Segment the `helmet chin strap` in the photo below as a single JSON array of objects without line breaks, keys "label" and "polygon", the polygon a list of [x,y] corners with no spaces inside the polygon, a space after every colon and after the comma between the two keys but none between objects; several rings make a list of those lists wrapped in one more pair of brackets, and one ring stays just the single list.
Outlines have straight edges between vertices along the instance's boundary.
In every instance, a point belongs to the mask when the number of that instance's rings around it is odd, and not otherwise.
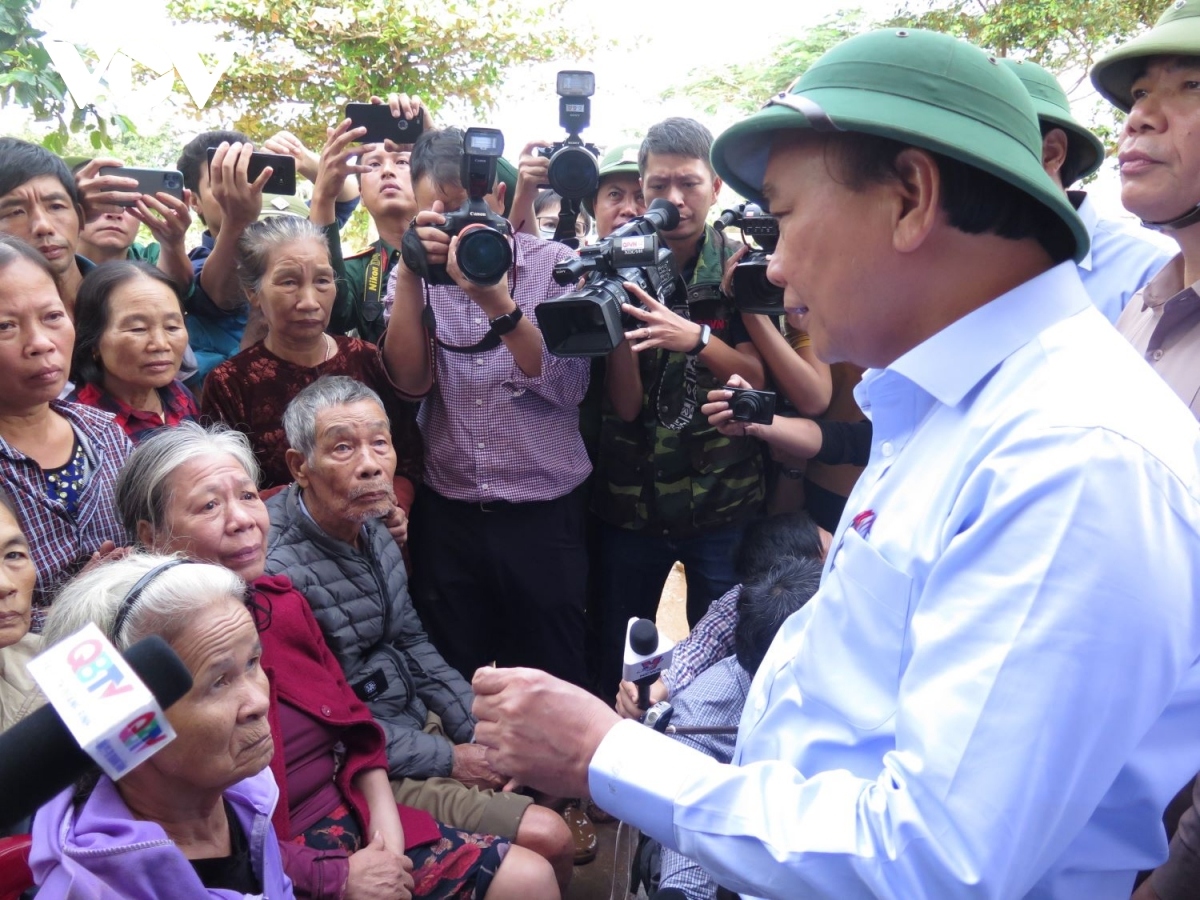
[{"label": "helmet chin strap", "polygon": [[1148,229],[1160,232],[1178,231],[1200,222],[1200,203],[1191,210],[1176,218],[1162,222],[1149,222],[1142,220],[1141,224]]}]

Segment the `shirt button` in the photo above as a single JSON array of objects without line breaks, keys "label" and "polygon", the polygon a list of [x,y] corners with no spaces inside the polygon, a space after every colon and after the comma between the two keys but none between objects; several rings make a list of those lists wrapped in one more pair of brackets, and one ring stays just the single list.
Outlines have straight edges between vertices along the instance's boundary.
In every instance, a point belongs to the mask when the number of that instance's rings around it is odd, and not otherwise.
[{"label": "shirt button", "polygon": [[475,320],[474,318],[474,323],[478,325],[478,324],[482,324],[482,319],[478,318],[476,318]]},{"label": "shirt button", "polygon": [[1153,360],[1157,361],[1161,360],[1164,351],[1160,348],[1153,351],[1151,355]]},{"label": "shirt button", "polygon": [[480,486],[480,489],[485,491],[489,488],[488,484],[485,483]]},{"label": "shirt button", "polygon": [[476,447],[477,445],[477,449],[484,449],[485,445],[484,442],[477,442]]},{"label": "shirt button", "polygon": [[482,399],[476,399],[475,403],[476,407],[484,405]]},{"label": "shirt button", "polygon": [[884,441],[880,447],[882,454],[886,457],[892,456],[894,451],[894,445],[889,441]]},{"label": "shirt button", "polygon": [[483,366],[484,364],[484,360],[482,359],[476,359],[475,362],[477,366]]},{"label": "shirt button", "polygon": [[328,705],[322,705],[321,711],[324,716],[329,717],[332,715],[332,711]]}]

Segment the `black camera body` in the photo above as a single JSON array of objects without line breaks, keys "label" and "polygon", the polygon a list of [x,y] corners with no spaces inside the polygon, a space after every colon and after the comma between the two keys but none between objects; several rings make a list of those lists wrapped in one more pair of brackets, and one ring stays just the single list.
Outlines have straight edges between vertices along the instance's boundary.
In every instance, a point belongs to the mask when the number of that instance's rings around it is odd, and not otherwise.
[{"label": "black camera body", "polygon": [[565,70],[558,73],[556,87],[559,95],[560,123],[568,132],[568,138],[547,148],[538,148],[538,155],[549,160],[548,185],[565,200],[580,200],[595,193],[599,184],[599,150],[595,145],[583,142],[579,135],[590,123],[590,98],[594,93],[595,81],[593,72],[577,70]]},{"label": "black camera body", "polygon": [[773,284],[767,278],[768,256],[775,251],[779,239],[778,220],[753,203],[744,203],[732,209],[724,211],[714,225],[721,230],[732,225],[739,228],[744,241],[752,240],[762,249],[750,251],[735,267],[732,283],[735,304],[741,312],[780,315],[784,313],[783,288]]},{"label": "black camera body", "polygon": [[[462,185],[468,192],[468,198],[459,209],[445,214],[445,223],[434,227],[452,238],[461,235],[457,250],[457,262],[464,276],[473,283],[483,286],[491,286],[503,279],[511,267],[513,259],[509,238],[512,233],[509,221],[492,211],[484,199],[492,190],[496,174],[496,160],[502,155],[504,143],[500,130],[485,128],[469,128],[464,135],[464,152],[460,172]],[[401,240],[401,256],[406,266],[429,284],[449,285],[454,283],[445,264],[430,264],[417,234],[415,220]],[[462,234],[468,226],[483,225]]]},{"label": "black camera body", "polygon": [[775,415],[776,399],[775,392],[737,388],[727,384],[725,389],[733,393],[728,402],[730,408],[733,412],[732,421],[737,422],[770,425]]},{"label": "black camera body", "polygon": [[594,357],[607,355],[625,339],[624,330],[638,324],[622,312],[622,304],[641,305],[624,287],[625,282],[633,283],[665,304],[685,295],[687,288],[679,274],[672,252],[660,242],[658,231],[670,231],[678,225],[678,209],[668,201],[661,199],[654,201],[643,216],[634,219],[594,245],[581,248],[578,257],[561,262],[554,267],[553,278],[564,286],[585,279],[580,290],[540,303],[536,309],[536,316],[547,347],[553,355],[568,357]]}]

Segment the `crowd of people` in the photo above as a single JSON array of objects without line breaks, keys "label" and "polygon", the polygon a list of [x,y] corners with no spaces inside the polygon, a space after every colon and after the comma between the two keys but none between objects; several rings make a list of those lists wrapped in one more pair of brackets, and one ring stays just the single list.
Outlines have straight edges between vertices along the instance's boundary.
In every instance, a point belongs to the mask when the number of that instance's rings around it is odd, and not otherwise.
[{"label": "crowd of people", "polygon": [[[1200,626],[1194,587],[1200,577],[1200,205],[1200,3],[1176,0],[1152,30],[1100,60],[1090,75],[1101,94],[1126,115],[1117,147],[1125,209],[1179,247],[1100,214],[1079,184],[1104,163],[1105,145],[1076,119],[1051,73],[928,31],[874,31],[838,45],[760,111],[716,138],[689,117],[650,124],[641,142],[606,148],[587,197],[554,194],[544,141],[533,140],[487,184],[467,183],[463,130],[439,125],[416,96],[371,98],[423,129],[415,144],[362,142],[367,129],[335,121],[319,153],[290,135],[205,131],[180,149],[183,196],[141,194],[113,158],[64,160],[29,142],[0,137],[0,705],[2,731],[44,702],[25,664],[91,622],[121,650],[158,634],[193,674],[193,688],[166,712],[177,738],[119,781],[93,771],[14,830],[33,834],[29,866],[43,896],[346,898],[558,898],[597,849],[593,819],[617,817],[643,830],[638,876],[653,896],[1109,898],[1199,898]],[[653,296],[629,282],[616,349],[590,359],[550,352],[538,308],[579,288],[554,273],[658,202],[678,213],[660,233],[678,290]],[[780,232],[765,272],[782,294],[777,315],[747,310],[734,274],[751,248],[714,223],[723,184],[770,211]],[[683,563],[690,633],[649,688],[624,679],[629,621],[654,617],[670,571]],[[441,227],[474,193],[491,210],[512,262],[494,284],[469,274],[458,258],[468,234]],[[263,192],[272,174],[247,175],[257,147],[293,157],[311,200]],[[377,238],[359,253],[344,252],[340,229],[361,204]],[[731,402],[740,389],[775,393],[775,414],[747,423]],[[185,246],[193,217],[205,227],[199,247]]]}]

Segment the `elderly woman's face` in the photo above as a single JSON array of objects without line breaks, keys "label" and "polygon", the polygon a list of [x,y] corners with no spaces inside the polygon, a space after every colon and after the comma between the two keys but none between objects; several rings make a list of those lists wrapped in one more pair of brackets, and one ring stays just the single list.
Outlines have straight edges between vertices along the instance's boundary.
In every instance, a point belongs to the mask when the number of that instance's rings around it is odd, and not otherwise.
[{"label": "elderly woman's face", "polygon": [[328,324],[336,292],[335,273],[330,263],[327,246],[322,242],[306,238],[281,245],[270,253],[260,288],[250,299],[259,304],[271,332],[285,341],[302,346],[320,341]]},{"label": "elderly woman's face", "polygon": [[41,268],[24,259],[19,259],[0,270],[0,380],[5,385],[0,397],[0,409],[24,410],[53,400],[60,394],[67,380],[74,341],[74,327],[67,314],[54,282]]},{"label": "elderly woman's face", "polygon": [[267,677],[260,664],[262,648],[255,625],[241,598],[223,597],[196,616],[172,642],[172,647],[193,676],[193,688],[166,712],[178,738],[147,762],[174,781],[190,785],[200,791],[220,791],[260,771],[270,763],[274,749],[268,720],[269,692]]},{"label": "elderly woman's face", "polygon": [[31,621],[31,599],[36,580],[36,570],[31,557],[27,541],[18,522],[7,508],[0,505],[0,614],[0,649],[15,643],[27,634]]},{"label": "elderly woman's face", "polygon": [[101,335],[96,349],[104,374],[104,387],[120,396],[168,386],[178,373],[188,341],[188,336],[179,302],[173,290],[166,284],[140,275],[122,283],[111,291],[107,326]]},{"label": "elderly woman's face", "polygon": [[169,501],[162,533],[152,535],[148,521],[139,523],[139,538],[142,543],[164,553],[181,552],[194,559],[224,566],[250,582],[262,575],[265,565],[269,515],[254,483],[236,458],[228,454],[215,453],[183,463],[168,477],[167,490]]}]

